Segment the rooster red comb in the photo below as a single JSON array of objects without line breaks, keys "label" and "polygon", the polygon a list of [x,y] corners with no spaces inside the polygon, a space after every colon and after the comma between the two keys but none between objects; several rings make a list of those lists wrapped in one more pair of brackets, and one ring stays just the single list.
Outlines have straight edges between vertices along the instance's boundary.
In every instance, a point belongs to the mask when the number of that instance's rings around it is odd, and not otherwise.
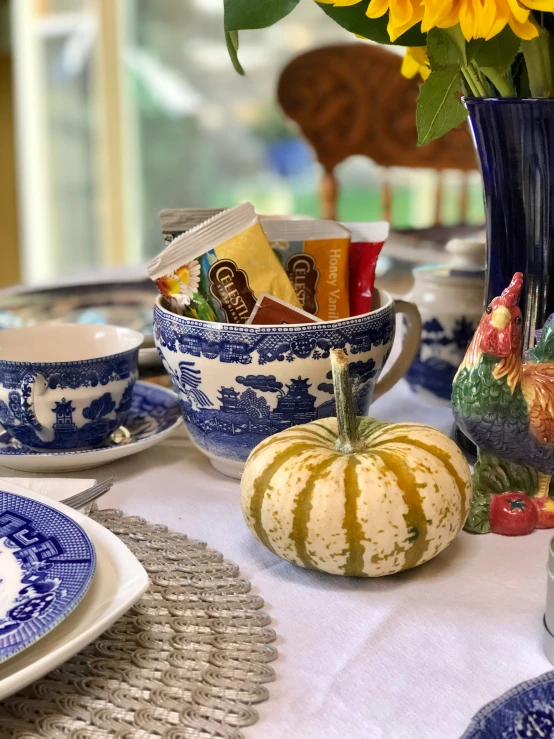
[{"label": "rooster red comb", "polygon": [[517,271],[514,275],[510,284],[502,293],[498,299],[498,303],[508,308],[512,308],[518,305],[520,295],[523,282],[523,274]]}]

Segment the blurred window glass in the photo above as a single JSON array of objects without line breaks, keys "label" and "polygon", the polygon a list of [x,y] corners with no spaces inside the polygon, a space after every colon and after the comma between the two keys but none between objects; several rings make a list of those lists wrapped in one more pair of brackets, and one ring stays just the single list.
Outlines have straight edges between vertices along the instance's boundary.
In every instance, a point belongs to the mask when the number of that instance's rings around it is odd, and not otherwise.
[{"label": "blurred window glass", "polygon": [[[241,33],[240,57],[248,76],[239,77],[229,61],[222,30],[223,0],[12,0],[23,223],[23,270],[25,281],[33,283],[104,267],[142,262],[162,247],[157,215],[162,208],[183,206],[222,207],[250,199],[260,213],[298,213],[317,217],[319,169],[310,149],[281,116],[275,103],[276,79],[289,58],[317,45],[349,41],[351,37],[334,24],[313,2],[302,2],[287,19],[271,29]],[[372,220],[381,215],[381,177],[378,167],[358,157],[340,167],[342,217],[349,220]],[[392,212],[399,226],[428,226],[434,219],[435,178],[414,173],[402,178]],[[478,223],[481,217],[478,181],[472,216]],[[456,220],[456,207],[443,206],[445,222]],[[456,192],[456,179],[452,178],[449,189]]]}]

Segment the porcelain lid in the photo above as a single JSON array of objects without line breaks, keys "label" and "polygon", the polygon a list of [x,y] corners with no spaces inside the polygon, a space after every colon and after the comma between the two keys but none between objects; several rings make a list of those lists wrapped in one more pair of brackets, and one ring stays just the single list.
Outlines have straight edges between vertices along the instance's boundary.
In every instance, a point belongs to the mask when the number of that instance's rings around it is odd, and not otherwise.
[{"label": "porcelain lid", "polygon": [[452,268],[465,269],[479,269],[484,270],[486,258],[486,251],[484,239],[479,238],[474,238],[470,239],[453,239],[447,243],[445,248],[446,252],[453,256],[449,263]]},{"label": "porcelain lid", "polygon": [[444,285],[483,288],[485,275],[485,243],[480,239],[456,239],[449,241],[445,248],[448,253],[453,255],[449,264],[426,265],[413,269],[414,277],[417,282],[431,283]]}]

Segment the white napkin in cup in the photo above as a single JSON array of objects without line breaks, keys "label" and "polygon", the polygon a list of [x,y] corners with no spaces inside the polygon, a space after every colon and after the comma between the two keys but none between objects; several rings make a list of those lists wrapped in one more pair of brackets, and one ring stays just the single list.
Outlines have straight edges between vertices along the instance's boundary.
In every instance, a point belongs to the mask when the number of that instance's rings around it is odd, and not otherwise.
[{"label": "white napkin in cup", "polygon": [[45,478],[0,477],[0,485],[4,481],[27,489],[56,501],[61,501],[90,487],[96,483],[96,479]]}]

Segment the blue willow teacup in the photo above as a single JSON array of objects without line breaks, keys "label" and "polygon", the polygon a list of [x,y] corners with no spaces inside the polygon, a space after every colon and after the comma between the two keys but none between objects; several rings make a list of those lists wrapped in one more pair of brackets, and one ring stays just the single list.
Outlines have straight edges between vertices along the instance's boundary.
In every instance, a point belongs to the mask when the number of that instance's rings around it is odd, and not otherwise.
[{"label": "blue willow teacup", "polygon": [[144,339],[140,333],[128,329],[111,326],[61,324],[57,325],[40,325],[0,332],[0,423],[16,440],[33,449],[47,451],[74,449],[95,446],[107,439],[114,430],[125,423],[130,406],[134,384],[137,378],[138,349]]},{"label": "blue willow teacup", "polygon": [[[408,369],[418,349],[421,333],[421,322],[416,306],[402,301],[393,301],[388,294],[382,292],[375,297],[381,306],[367,314],[346,319],[298,325],[260,326],[213,323],[179,316],[163,308],[163,297],[158,297],[154,312],[154,334],[159,353],[178,393],[187,429],[194,444],[206,455],[217,470],[232,477],[240,477],[249,452],[263,439],[286,428],[335,414],[329,349],[344,348],[349,358],[358,414],[366,415],[372,400],[392,387]],[[385,377],[378,379],[391,350],[395,329],[395,311],[404,313],[410,326],[401,354]]]}]

